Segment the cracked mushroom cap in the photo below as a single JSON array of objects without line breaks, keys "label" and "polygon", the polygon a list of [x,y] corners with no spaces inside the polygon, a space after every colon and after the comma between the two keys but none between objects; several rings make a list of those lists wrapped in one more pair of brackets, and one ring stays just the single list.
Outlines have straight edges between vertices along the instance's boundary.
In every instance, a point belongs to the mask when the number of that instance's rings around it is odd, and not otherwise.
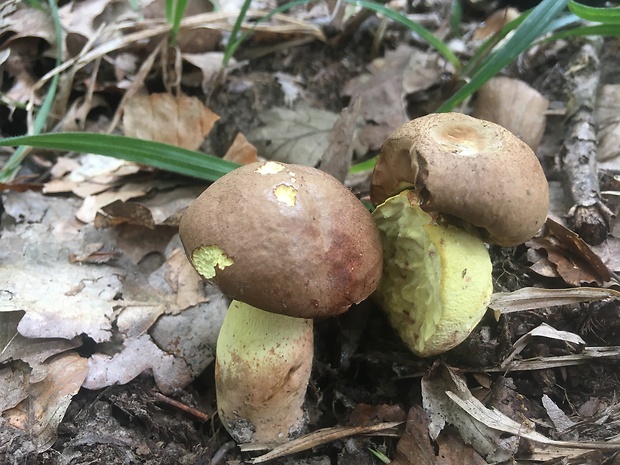
[{"label": "cracked mushroom cap", "polygon": [[376,205],[406,189],[411,189],[416,192],[425,211],[453,215],[481,228],[485,240],[504,246],[518,245],[535,235],[546,219],[549,203],[549,190],[545,175],[535,154],[526,144],[501,126],[458,113],[429,114],[408,122],[390,135],[383,147],[374,171],[371,183],[371,201]]},{"label": "cracked mushroom cap", "polygon": [[225,295],[258,308],[295,317],[308,318],[337,315],[369,296],[375,289],[380,279],[382,264],[382,249],[378,231],[369,213],[360,201],[342,184],[331,176],[314,168],[273,162],[260,162],[243,166],[222,177],[208,188],[189,206],[180,223],[180,234],[187,256],[201,276],[217,285]]}]

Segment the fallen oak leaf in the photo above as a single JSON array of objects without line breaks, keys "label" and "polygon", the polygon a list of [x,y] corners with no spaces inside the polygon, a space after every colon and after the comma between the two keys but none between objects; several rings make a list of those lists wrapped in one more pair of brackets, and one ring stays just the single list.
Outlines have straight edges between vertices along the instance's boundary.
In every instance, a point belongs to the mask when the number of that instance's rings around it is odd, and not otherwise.
[{"label": "fallen oak leaf", "polygon": [[42,452],[50,448],[54,442],[58,426],[62,420],[72,398],[79,390],[89,370],[87,360],[74,352],[68,352],[56,356],[46,363],[47,371],[45,378],[39,382],[31,383],[28,390],[29,396],[14,408],[6,410],[2,416],[8,420],[10,425],[25,432],[33,442],[38,452]]},{"label": "fallen oak leaf", "polygon": [[186,96],[175,96],[165,93],[142,95],[135,96],[126,102],[123,120],[124,132],[126,136],[170,144],[190,150],[198,149],[215,124],[219,120],[219,116],[206,107],[198,98]]},{"label": "fallen oak leaf", "polygon": [[595,283],[601,286],[611,279],[611,273],[599,256],[595,254],[585,241],[572,231],[551,219],[547,217],[541,237],[536,237],[526,242],[527,246],[538,251],[542,250],[546,253],[548,261],[555,265],[557,272],[566,283],[573,286],[579,286],[584,283]]},{"label": "fallen oak leaf", "polygon": [[239,164],[250,164],[258,161],[257,150],[255,146],[248,141],[242,133],[238,133],[233,142],[222,159]]}]

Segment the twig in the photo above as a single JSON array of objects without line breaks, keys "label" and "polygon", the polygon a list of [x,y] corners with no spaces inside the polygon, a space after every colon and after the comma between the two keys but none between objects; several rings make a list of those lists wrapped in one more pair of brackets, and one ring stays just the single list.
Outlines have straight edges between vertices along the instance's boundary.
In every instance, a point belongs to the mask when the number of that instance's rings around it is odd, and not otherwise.
[{"label": "twig", "polygon": [[561,163],[566,176],[567,186],[572,196],[573,206],[568,213],[568,220],[571,228],[590,244],[597,245],[605,240],[610,229],[610,223],[614,213],[602,202],[597,172],[596,156],[597,144],[597,129],[594,118],[595,102],[600,79],[600,61],[599,57],[603,42],[601,37],[586,38],[579,52],[574,55],[569,64],[566,82],[568,99],[563,146],[561,154]]},{"label": "twig", "polygon": [[210,465],[218,465],[225,457],[228,453],[236,447],[235,441],[230,441],[223,444],[220,448],[213,456],[209,464]]},{"label": "twig", "polygon": [[165,403],[178,409],[192,416],[198,420],[203,422],[208,421],[209,415],[198,410],[173,399],[162,394],[156,391],[150,391],[150,394],[158,401]]}]

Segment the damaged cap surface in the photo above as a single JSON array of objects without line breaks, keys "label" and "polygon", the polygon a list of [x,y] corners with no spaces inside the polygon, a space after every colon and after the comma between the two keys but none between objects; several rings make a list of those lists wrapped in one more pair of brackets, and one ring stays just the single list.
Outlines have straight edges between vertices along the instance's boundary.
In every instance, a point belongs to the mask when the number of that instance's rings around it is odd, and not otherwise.
[{"label": "damaged cap surface", "polygon": [[241,167],[224,176],[210,186],[186,211],[180,225],[180,235],[189,259],[203,276],[214,283],[228,296],[266,311],[304,318],[335,315],[346,311],[351,304],[360,302],[374,291],[381,276],[382,254],[378,230],[365,207],[348,189],[333,177],[314,168],[273,162],[260,162]]},{"label": "damaged cap surface", "polygon": [[482,229],[485,240],[504,246],[518,245],[534,236],[546,219],[549,203],[549,193],[547,181],[537,157],[527,145],[511,133],[497,124],[480,120],[458,113],[430,114],[410,121],[392,133],[384,145],[376,165],[371,182],[371,201],[376,205],[406,189],[415,190],[425,211],[433,211],[458,217]]}]

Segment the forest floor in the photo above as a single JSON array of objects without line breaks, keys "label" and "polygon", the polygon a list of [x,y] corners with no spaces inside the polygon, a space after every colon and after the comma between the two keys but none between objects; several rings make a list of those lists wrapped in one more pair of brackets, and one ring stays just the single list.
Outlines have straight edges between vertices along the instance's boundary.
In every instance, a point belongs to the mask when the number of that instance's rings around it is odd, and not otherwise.
[{"label": "forest floor", "polygon": [[[315,322],[315,358],[305,406],[309,420],[299,452],[288,443],[273,464],[331,465],[412,464],[451,465],[505,463],[620,464],[620,378],[620,313],[617,274],[620,270],[620,238],[616,218],[620,188],[620,156],[599,139],[598,165],[591,164],[605,209],[594,211],[606,221],[604,233],[583,229],[589,244],[564,227],[575,228],[573,185],[584,180],[571,174],[566,152],[572,129],[570,115],[581,72],[596,76],[590,110],[609,134],[619,134],[616,97],[620,42],[573,39],[535,45],[500,73],[533,87],[546,102],[541,111],[531,96],[511,87],[481,105],[489,116],[513,122],[525,138],[540,131],[540,141],[531,142],[550,182],[551,200],[548,223],[537,237],[513,249],[491,246],[495,301],[468,340],[443,355],[427,358],[414,357],[389,326],[381,310],[368,299],[340,317]],[[183,210],[207,186],[206,182],[98,155],[33,150],[14,182],[0,185],[0,464],[243,464],[267,451],[243,451],[233,442],[216,415],[213,350],[228,300],[199,279],[186,260],[176,231]],[[389,133],[408,120],[434,111],[459,84],[449,63],[411,31],[358,9],[348,21],[330,13],[331,2],[316,2],[265,24],[239,50],[226,69],[221,70],[222,19],[208,16],[209,26],[181,29],[176,48],[163,46],[164,33],[128,42],[63,73],[51,117],[50,131],[110,132],[166,141],[193,139],[187,146],[243,163],[256,157],[330,168],[337,173],[376,155]],[[40,104],[50,81],[36,85],[54,66],[54,30],[47,13],[10,1],[0,31],[0,136],[23,135],[29,123],[28,103]],[[154,1],[138,20],[122,2],[85,0],[60,7],[66,58],[77,56],[92,36],[97,46],[119,38],[163,24],[161,6]],[[466,2],[458,35],[449,25],[451,1],[415,1],[411,16],[439,35],[466,61],[480,42],[475,36],[494,9],[478,10]],[[345,182],[362,200],[368,197],[370,170],[349,174]],[[454,110],[474,112],[479,96]],[[154,116],[158,107],[173,116],[168,120]],[[334,125],[345,135],[337,140],[330,139]],[[14,150],[1,149],[0,163]],[[330,164],[335,152],[349,155]],[[216,15],[199,9],[187,15]],[[107,36],[105,30],[125,23]],[[342,426],[326,435],[322,429]]]}]

